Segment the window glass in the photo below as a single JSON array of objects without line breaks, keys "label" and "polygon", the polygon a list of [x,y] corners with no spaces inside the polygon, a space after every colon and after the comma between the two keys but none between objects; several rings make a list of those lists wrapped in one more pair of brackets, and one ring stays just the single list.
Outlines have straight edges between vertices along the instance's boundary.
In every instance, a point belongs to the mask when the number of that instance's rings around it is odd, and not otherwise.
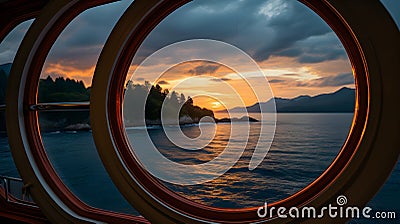
[{"label": "window glass", "polygon": [[[5,99],[8,76],[9,76],[13,60],[22,40],[30,25],[32,24],[33,20],[29,20],[20,24],[13,29],[3,40],[0,44],[0,105],[5,106]],[[8,142],[6,127],[6,120],[4,108],[0,110],[0,175],[8,176],[13,177],[20,177],[14,163],[10,150]]]},{"label": "window glass", "polygon": [[112,29],[125,10],[133,1],[127,0],[95,7],[84,12],[75,18],[63,31],[52,48],[45,62],[41,75],[38,92],[38,103],[79,103],[88,105],[86,110],[74,111],[44,111],[39,113],[39,119],[42,138],[46,152],[52,164],[62,180],[71,191],[84,202],[94,207],[113,211],[139,215],[125,200],[113,184],[102,164],[96,150],[91,131],[89,114],[90,92],[91,81],[98,58],[105,42]]},{"label": "window glass", "polygon": [[[184,171],[171,168],[171,181],[160,178],[168,187],[177,193],[200,203],[218,207],[237,208],[259,206],[266,202],[271,203],[285,198],[301,190],[321,175],[337,155],[345,141],[352,123],[355,104],[355,83],[349,59],[337,36],[321,18],[304,5],[296,1],[269,0],[265,1],[224,1],[193,1],[183,6],[164,19],[147,37],[133,59],[128,77],[125,91],[124,114],[126,130],[134,153],[137,157],[151,161],[151,155],[137,151],[148,147],[148,143],[139,144],[147,134],[159,152],[170,161],[188,165],[204,164],[216,158],[226,150],[228,145],[239,151],[243,148],[243,153],[237,163],[221,176],[198,184],[178,184],[173,177],[182,178]],[[267,129],[272,125],[271,110],[261,108],[270,108],[275,100],[277,122],[272,144],[267,154],[256,168],[250,166],[258,144],[269,140],[260,135],[262,129]],[[250,56],[260,68],[261,72],[252,69],[223,47],[225,43],[238,48]],[[156,177],[167,171],[169,166],[149,163],[145,166]],[[205,39],[220,43],[213,49],[194,41],[192,45],[181,44],[194,39],[200,42]],[[175,124],[163,119],[163,108],[175,110]],[[258,98],[250,93],[262,87],[267,93],[270,86],[274,95]],[[170,136],[181,132],[182,142],[176,141]],[[230,64],[207,61],[208,57],[219,59]],[[212,137],[202,145],[202,134]],[[201,176],[208,175],[206,169],[195,173]],[[202,117],[211,117],[211,121],[200,122]],[[193,57],[204,58],[207,60],[189,60]],[[269,85],[264,85],[265,76],[269,80]],[[233,94],[238,94],[240,98],[233,98]]]}]

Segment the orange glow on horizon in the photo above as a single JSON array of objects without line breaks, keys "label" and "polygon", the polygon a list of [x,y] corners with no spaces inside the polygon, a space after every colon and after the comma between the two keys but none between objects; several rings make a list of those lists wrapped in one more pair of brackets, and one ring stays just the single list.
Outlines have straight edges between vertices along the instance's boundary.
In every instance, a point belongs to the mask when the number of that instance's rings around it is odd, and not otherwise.
[{"label": "orange glow on horizon", "polygon": [[92,83],[92,78],[95,70],[95,66],[93,66],[87,69],[78,69],[72,66],[64,66],[58,63],[56,64],[45,64],[41,76],[41,78],[45,78],[48,76],[52,77],[53,79],[58,77],[62,77],[67,78],[83,81],[86,87],[90,87]]},{"label": "orange glow on horizon", "polygon": [[[195,105],[215,111],[231,108],[238,106],[249,106],[259,102],[265,102],[270,99],[257,99],[254,94],[251,87],[243,83],[240,79],[234,78],[235,73],[230,68],[216,63],[201,61],[187,62],[176,65],[171,65],[171,68],[163,74],[157,80],[153,79],[159,75],[152,73],[152,67],[148,67],[146,74],[136,74],[132,79],[135,83],[142,84],[146,81],[154,80],[155,84],[159,84],[164,89],[173,89],[179,93],[183,93],[186,97],[191,96],[194,100]],[[320,78],[327,77],[346,72],[347,68],[351,68],[348,61],[342,59],[309,65],[302,65],[289,58],[279,57],[272,57],[272,58],[259,64],[267,77],[272,91],[275,97],[292,98],[302,95],[307,95],[314,96],[323,93],[329,93],[337,90],[344,86],[354,88],[354,84],[338,86],[320,86],[314,83]],[[65,66],[60,63],[55,64],[46,64],[42,73],[42,78],[46,78],[49,74],[52,78],[63,77],[83,81],[86,87],[90,87],[95,68],[95,66],[84,69],[79,69],[73,66]],[[194,69],[200,66],[218,66],[208,71],[203,74],[196,74]],[[249,71],[248,74],[241,74],[250,79],[265,79],[264,77],[254,76],[254,72]],[[181,85],[179,88],[174,89],[176,85],[189,78],[194,80]],[[130,78],[137,65],[131,65],[127,77]],[[241,96],[239,101],[232,96],[233,92],[228,88],[231,88]],[[218,96],[218,100],[212,97],[199,97],[203,95]],[[155,67],[158,65],[151,65]]]}]

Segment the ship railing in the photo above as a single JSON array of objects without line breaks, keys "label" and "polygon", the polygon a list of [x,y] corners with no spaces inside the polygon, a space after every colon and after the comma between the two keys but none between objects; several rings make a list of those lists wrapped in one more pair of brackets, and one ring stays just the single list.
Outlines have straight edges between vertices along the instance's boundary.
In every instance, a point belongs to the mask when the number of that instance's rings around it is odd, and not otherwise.
[{"label": "ship railing", "polygon": [[24,205],[32,207],[38,207],[33,200],[31,196],[29,191],[30,185],[28,184],[24,184],[22,180],[23,179],[18,178],[0,175],[0,187],[4,192],[4,196],[7,203],[17,204]]}]

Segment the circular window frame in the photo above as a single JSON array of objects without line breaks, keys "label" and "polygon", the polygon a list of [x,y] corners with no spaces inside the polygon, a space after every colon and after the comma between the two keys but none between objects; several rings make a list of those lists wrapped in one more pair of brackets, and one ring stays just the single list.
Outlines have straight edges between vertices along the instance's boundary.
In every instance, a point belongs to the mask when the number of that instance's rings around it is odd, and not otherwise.
[{"label": "circular window frame", "polygon": [[[0,3],[0,43],[2,43],[7,36],[19,25],[29,20],[34,19],[39,15],[43,7],[47,4],[48,0],[39,0],[34,2],[27,0],[22,0],[18,1],[5,1]],[[9,204],[5,204],[3,208],[6,213],[10,213],[9,218],[16,221],[25,222],[37,222],[39,223],[47,221],[38,207],[28,206],[20,204],[15,204],[11,206]],[[0,189],[1,198],[5,193],[4,189]]]},{"label": "circular window frame", "polygon": [[[37,97],[38,87],[41,71],[48,53],[56,40],[64,29],[74,18],[87,9],[116,1],[114,0],[93,0],[87,1],[71,0],[59,0],[50,2],[44,6],[23,39],[12,66],[7,87],[6,109],[7,123],[7,131],[9,138],[9,142],[14,161],[25,184],[29,184],[29,190],[36,203],[47,218],[54,223],[86,223],[91,222],[124,223],[128,222],[141,223],[149,223],[142,217],[114,212],[92,207],[84,203],[72,193],[59,177],[48,158],[42,142],[37,111],[30,109],[31,105],[37,104]],[[16,20],[11,22],[8,27],[14,27],[14,22],[30,18],[37,13],[37,8],[33,6],[30,10],[22,7],[28,11],[19,13],[15,12]],[[19,0],[19,5],[25,2]]]},{"label": "circular window frame", "polygon": [[[349,197],[352,205],[364,206],[383,184],[397,161],[400,151],[400,147],[394,147],[400,143],[397,134],[399,130],[399,121],[394,104],[390,103],[399,98],[400,94],[395,92],[396,87],[395,83],[400,83],[400,78],[395,75],[400,72],[400,66],[390,62],[395,58],[399,59],[398,29],[381,3],[377,0],[360,4],[356,1],[314,0],[299,0],[318,14],[335,32],[344,46],[351,61],[356,83],[356,105],[353,123],[347,139],[339,154],[326,171],[306,188],[287,198],[269,205],[277,207],[291,207],[312,206],[319,208],[335,202],[336,197],[343,194]],[[95,142],[100,156],[111,177],[123,195],[143,216],[153,222],[171,223],[180,222],[217,222],[244,223],[266,221],[273,223],[299,222],[299,220],[288,219],[262,219],[257,216],[256,208],[236,209],[224,209],[211,207],[195,203],[169,190],[141,167],[132,155],[124,129],[122,113],[123,97],[123,89],[125,78],[134,55],[141,43],[151,31],[161,20],[188,1],[184,0],[145,1],[137,0],[128,9],[118,22],[107,42],[98,61],[92,87],[91,120]],[[323,223],[332,222],[331,218],[327,217],[311,221],[314,223]],[[385,32],[385,38],[379,35],[380,31]],[[385,147],[385,153],[380,153],[381,147]],[[344,218],[336,221],[345,222]],[[368,183],[368,189],[363,188]]]},{"label": "circular window frame", "polygon": [[17,1],[16,0],[12,1],[5,1],[0,3],[0,44],[8,34],[17,26],[23,22],[32,19],[36,18],[36,17],[49,0],[38,0],[33,2],[26,0],[21,0]]}]

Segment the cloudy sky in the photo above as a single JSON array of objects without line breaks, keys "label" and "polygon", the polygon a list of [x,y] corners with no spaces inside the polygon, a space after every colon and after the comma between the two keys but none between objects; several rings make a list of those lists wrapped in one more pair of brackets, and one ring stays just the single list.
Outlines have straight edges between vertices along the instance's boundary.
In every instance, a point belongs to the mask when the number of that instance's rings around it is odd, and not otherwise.
[{"label": "cloudy sky", "polygon": [[[194,39],[211,39],[226,42],[242,50],[253,58],[258,64],[268,79],[275,96],[284,97],[293,97],[306,94],[311,95],[334,91],[345,86],[354,88],[354,80],[346,53],[337,37],[327,25],[313,12],[297,1],[277,0],[195,0],[177,10],[160,23],[147,38],[137,53],[131,68],[131,73],[144,58],[161,48],[179,41]],[[88,10],[75,19],[63,32],[51,50],[41,75],[62,76],[83,80],[86,85],[90,86],[95,65],[102,48],[115,23],[132,1],[125,0]],[[240,91],[241,84],[234,78],[232,69],[222,64],[198,61],[193,63],[170,64],[171,69],[157,81],[165,88],[173,88],[176,84],[189,77],[198,78],[193,86],[184,90],[186,95],[202,94],[207,91],[223,95],[222,84],[228,84]],[[28,21],[17,27],[0,45],[0,64],[12,62],[17,47],[32,21]],[[140,74],[136,74],[131,78],[136,82],[141,83],[145,80],[154,80],[159,74],[152,73],[157,64],[148,65],[147,71]],[[382,0],[398,23],[400,19],[400,0]],[[244,75],[247,79],[261,79],[260,74],[248,69]],[[228,107],[235,106],[235,102],[226,102]],[[178,50],[170,56],[183,54]],[[248,104],[254,103],[255,99],[250,97]],[[158,62],[168,64],[168,60]],[[205,100],[202,105],[207,107]]]}]

